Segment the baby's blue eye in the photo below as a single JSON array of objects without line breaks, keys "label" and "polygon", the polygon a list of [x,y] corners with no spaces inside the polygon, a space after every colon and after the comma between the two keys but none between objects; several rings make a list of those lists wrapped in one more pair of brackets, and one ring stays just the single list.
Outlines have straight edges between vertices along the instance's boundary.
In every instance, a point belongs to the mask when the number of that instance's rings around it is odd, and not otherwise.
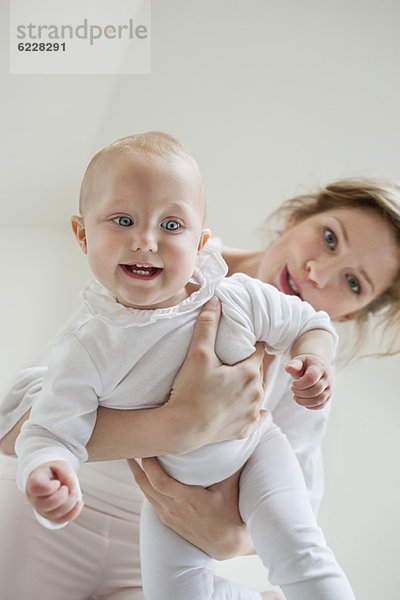
[{"label": "baby's blue eye", "polygon": [[165,221],[160,226],[169,231],[175,231],[181,227],[181,224],[175,220],[170,219]]},{"label": "baby's blue eye", "polygon": [[347,278],[348,284],[352,292],[359,294],[361,290],[361,287],[358,280],[354,277],[352,276],[348,276]]},{"label": "baby's blue eye", "polygon": [[331,229],[327,228],[325,228],[323,233],[325,241],[329,247],[329,248],[333,249],[336,247],[337,241],[336,235],[334,233]]},{"label": "baby's blue eye", "polygon": [[126,216],[121,216],[113,219],[114,222],[123,227],[129,227],[129,226],[133,225],[133,221],[130,217]]}]

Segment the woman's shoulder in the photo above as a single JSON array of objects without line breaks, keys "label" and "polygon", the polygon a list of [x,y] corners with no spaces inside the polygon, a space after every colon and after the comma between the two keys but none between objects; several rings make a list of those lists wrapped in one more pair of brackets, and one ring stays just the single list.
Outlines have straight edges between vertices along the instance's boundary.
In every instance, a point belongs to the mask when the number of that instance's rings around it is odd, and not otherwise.
[{"label": "woman's shoulder", "polygon": [[258,269],[260,250],[246,250],[223,246],[222,249],[222,255],[228,266],[228,276],[237,273],[244,273],[252,277],[256,277]]}]

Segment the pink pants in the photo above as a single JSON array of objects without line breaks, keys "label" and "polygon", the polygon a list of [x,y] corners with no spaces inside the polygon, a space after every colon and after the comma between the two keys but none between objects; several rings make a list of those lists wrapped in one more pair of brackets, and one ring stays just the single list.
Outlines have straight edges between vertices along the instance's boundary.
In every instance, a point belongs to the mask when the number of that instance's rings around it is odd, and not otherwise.
[{"label": "pink pants", "polygon": [[93,510],[86,504],[80,517],[61,530],[49,531],[38,523],[26,498],[16,487],[15,480],[0,475],[0,596],[6,600],[143,600],[141,584],[139,557],[139,519],[130,521]]}]

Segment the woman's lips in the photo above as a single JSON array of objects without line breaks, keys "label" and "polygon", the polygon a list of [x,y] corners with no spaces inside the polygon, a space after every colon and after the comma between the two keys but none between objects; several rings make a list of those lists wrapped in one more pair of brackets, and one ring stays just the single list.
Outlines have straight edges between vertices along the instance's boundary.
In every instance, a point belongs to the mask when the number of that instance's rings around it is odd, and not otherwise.
[{"label": "woman's lips", "polygon": [[125,274],[132,278],[136,279],[147,280],[151,280],[158,276],[162,271],[164,269],[140,263],[131,265],[125,264],[120,265]]},{"label": "woman's lips", "polygon": [[291,295],[295,295],[302,299],[303,299],[301,288],[297,281],[290,273],[286,266],[282,272],[279,279],[281,290],[286,294]]}]

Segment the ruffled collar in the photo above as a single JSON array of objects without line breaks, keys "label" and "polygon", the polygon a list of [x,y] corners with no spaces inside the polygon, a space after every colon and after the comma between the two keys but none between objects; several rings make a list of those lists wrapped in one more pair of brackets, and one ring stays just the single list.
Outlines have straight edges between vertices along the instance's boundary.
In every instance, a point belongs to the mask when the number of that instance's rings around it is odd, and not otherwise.
[{"label": "ruffled collar", "polygon": [[226,276],[228,269],[226,264],[217,250],[207,246],[199,253],[191,281],[200,287],[179,304],[169,307],[150,310],[144,310],[126,307],[118,303],[112,293],[99,282],[95,280],[90,281],[81,292],[82,301],[93,315],[117,327],[143,326],[155,322],[160,319],[171,318],[177,315],[192,311],[203,305],[207,300],[213,296],[215,289],[222,279]]}]

